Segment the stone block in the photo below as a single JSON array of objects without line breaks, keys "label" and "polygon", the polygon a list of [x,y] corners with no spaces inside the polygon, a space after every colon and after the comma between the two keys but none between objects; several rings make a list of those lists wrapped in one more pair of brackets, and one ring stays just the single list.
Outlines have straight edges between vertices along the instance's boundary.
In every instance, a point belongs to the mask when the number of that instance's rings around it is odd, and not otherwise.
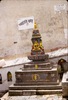
[{"label": "stone block", "polygon": [[42,60],[47,60],[49,56],[44,54],[40,54],[42,55],[32,55],[28,56],[29,61],[30,60],[37,61],[42,61],[40,60],[44,61]]},{"label": "stone block", "polygon": [[62,85],[63,97],[67,97],[68,95],[68,72],[63,74]]}]

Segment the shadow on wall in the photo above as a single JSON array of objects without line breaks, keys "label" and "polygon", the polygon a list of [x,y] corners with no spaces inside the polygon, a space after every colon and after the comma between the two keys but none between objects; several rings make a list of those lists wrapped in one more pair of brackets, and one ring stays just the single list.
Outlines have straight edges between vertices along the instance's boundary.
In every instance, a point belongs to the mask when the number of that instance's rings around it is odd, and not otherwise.
[{"label": "shadow on wall", "polygon": [[0,73],[0,84],[2,84],[2,75]]}]

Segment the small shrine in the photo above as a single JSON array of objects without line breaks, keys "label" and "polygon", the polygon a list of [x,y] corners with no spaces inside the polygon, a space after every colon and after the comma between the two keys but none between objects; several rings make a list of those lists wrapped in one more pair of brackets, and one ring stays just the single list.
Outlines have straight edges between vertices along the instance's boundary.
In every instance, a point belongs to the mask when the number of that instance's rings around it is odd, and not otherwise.
[{"label": "small shrine", "polygon": [[31,62],[24,64],[24,68],[20,69],[21,70],[16,71],[15,75],[16,79],[16,82],[9,87],[9,95],[12,96],[30,95],[36,95],[40,94],[38,95],[49,94],[62,93],[62,88],[60,82],[60,81],[57,70],[57,64],[53,64],[53,63],[49,61],[49,56],[45,53],[44,48],[42,44],[41,34],[40,33],[38,29],[37,28],[36,22],[34,28],[34,29],[32,33],[32,37],[31,39],[32,43],[32,47],[30,55],[28,57],[29,60],[31,60]]}]

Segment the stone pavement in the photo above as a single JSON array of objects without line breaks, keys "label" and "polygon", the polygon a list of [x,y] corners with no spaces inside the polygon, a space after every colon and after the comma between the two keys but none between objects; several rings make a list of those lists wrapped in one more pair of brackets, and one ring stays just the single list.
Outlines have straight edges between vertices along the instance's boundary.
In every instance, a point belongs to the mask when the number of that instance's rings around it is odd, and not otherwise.
[{"label": "stone pavement", "polygon": [[66,99],[62,99],[62,95],[60,94],[47,95],[38,95],[26,96],[8,96],[8,91],[0,100],[68,100]]},{"label": "stone pavement", "polygon": [[62,99],[62,96],[60,95],[54,94],[56,95],[40,95],[36,96],[38,95],[28,96],[12,96],[7,99],[8,100],[65,100],[67,99]]}]

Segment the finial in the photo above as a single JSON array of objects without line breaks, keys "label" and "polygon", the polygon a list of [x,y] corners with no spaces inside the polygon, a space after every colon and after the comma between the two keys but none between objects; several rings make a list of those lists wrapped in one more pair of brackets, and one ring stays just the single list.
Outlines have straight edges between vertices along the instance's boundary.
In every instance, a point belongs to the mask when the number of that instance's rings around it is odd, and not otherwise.
[{"label": "finial", "polygon": [[37,25],[35,21],[34,25],[34,29],[37,29]]}]

